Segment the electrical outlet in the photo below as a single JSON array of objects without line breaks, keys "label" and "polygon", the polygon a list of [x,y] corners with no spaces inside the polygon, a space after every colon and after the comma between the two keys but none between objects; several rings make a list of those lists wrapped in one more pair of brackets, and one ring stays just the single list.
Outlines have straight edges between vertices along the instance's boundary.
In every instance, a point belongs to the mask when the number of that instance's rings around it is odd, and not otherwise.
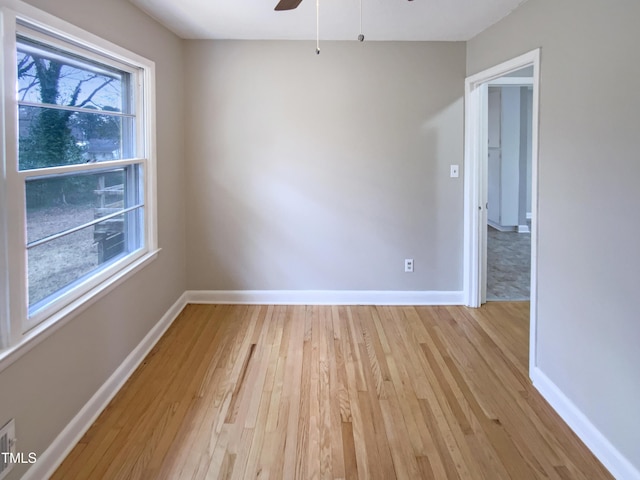
[{"label": "electrical outlet", "polygon": [[408,273],[412,273],[414,269],[414,260],[412,259],[405,259],[405,264],[404,262],[405,268],[405,272]]}]

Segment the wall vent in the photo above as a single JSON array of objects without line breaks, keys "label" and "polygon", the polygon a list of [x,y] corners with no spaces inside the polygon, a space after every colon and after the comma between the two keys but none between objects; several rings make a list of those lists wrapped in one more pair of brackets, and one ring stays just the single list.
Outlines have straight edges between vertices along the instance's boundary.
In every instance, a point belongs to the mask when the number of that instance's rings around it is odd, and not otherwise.
[{"label": "wall vent", "polygon": [[2,480],[12,469],[15,464],[10,457],[15,455],[16,451],[15,445],[16,441],[15,436],[15,421],[12,419],[0,429],[0,480]]}]

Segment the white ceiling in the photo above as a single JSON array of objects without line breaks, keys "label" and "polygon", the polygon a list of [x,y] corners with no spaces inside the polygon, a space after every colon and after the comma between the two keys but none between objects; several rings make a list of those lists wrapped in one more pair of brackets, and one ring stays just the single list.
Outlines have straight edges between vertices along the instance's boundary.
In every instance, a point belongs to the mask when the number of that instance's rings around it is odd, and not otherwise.
[{"label": "white ceiling", "polygon": [[[272,39],[303,40],[316,39],[316,0],[303,0],[297,10],[274,12],[277,0],[129,0],[183,38],[192,39]],[[362,0],[363,30],[366,40],[439,41],[466,41],[507,15],[525,0]],[[359,0],[320,0],[320,39],[325,40],[355,40],[360,32]]]}]

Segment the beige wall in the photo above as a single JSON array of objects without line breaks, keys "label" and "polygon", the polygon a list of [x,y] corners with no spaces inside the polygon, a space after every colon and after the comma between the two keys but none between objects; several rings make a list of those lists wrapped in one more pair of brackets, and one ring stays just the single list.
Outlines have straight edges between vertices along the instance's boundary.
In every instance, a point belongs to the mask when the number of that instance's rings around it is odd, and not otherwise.
[{"label": "beige wall", "polygon": [[467,52],[467,73],[471,74],[537,47],[541,47],[539,165],[538,366],[636,468],[640,470],[640,347],[640,305],[638,299],[640,288],[640,225],[638,211],[640,203],[640,98],[636,84],[640,76],[639,31],[640,3],[634,0],[618,0],[607,2],[600,0],[529,0],[511,15],[469,42]]},{"label": "beige wall", "polygon": [[[41,454],[177,299],[186,288],[184,197],[183,78],[182,41],[135,8],[125,0],[30,0],[31,4],[146,57],[156,62],[157,76],[157,125],[159,212],[159,244],[162,249],[157,260],[86,310],[24,356],[0,373],[0,425],[15,417],[20,451]],[[18,465],[8,478],[17,479],[25,472],[25,466]]]},{"label": "beige wall", "polygon": [[[449,164],[463,164],[463,91],[465,72],[465,43],[393,43],[323,42],[321,55],[315,56],[312,42],[189,41],[186,50],[187,79],[188,235],[188,279],[190,289],[442,290],[455,291],[462,289],[462,178],[449,179]],[[415,259],[415,274],[404,274],[404,258]]]}]

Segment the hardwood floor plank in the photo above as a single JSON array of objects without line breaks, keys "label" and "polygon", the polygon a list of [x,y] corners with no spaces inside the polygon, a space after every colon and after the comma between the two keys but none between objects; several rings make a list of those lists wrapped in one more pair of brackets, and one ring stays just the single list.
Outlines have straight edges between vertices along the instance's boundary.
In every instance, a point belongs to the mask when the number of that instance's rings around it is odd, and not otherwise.
[{"label": "hardwood floor plank", "polygon": [[[380,400],[380,407],[385,427],[394,466],[395,474],[398,480],[419,478],[419,469],[415,455],[411,444],[405,441],[409,436],[406,426],[398,405],[398,401],[395,395],[390,395],[386,398]],[[389,392],[393,388],[389,386]]]},{"label": "hardwood floor plank", "polygon": [[375,432],[373,427],[370,403],[368,396],[368,392],[360,390],[357,394],[358,411],[362,424],[362,435],[359,440],[363,442],[363,446],[367,453],[366,460],[366,464],[367,478],[372,479],[377,479],[381,478],[382,467],[377,452],[377,447],[375,437]]},{"label": "hardwood floor plank", "polygon": [[[342,479],[346,477],[342,425],[343,421],[343,417],[351,417],[344,414],[344,408],[343,403],[347,403],[348,399],[344,385],[339,379],[338,368],[338,355],[336,351],[336,334],[335,330],[338,319],[338,311],[336,307],[330,307],[330,312],[327,312],[328,317],[325,325],[331,330],[327,334],[326,340],[327,344],[328,370],[329,378],[326,386],[329,397],[328,405],[324,402],[324,407],[329,410],[330,424],[331,456],[331,465],[330,476]],[[344,365],[342,365],[342,372],[344,369]]]},{"label": "hardwood floor plank", "polygon": [[345,474],[344,478],[348,480],[355,480],[360,477],[356,458],[355,441],[351,422],[342,422],[341,425],[342,434],[343,454],[345,465]]},{"label": "hardwood floor plank", "polygon": [[363,378],[358,381],[359,364],[356,368],[356,359],[359,354],[353,351],[357,346],[358,341],[353,339],[353,335],[357,335],[353,326],[353,317],[350,309],[347,309],[347,317],[342,321],[346,322],[346,328],[341,342],[344,353],[345,363],[347,394],[350,413],[350,421],[354,447],[355,449],[355,457],[359,479],[370,479],[369,464],[368,456],[373,452],[368,452],[365,444],[363,419],[358,400],[358,392],[365,387]]},{"label": "hardwood floor plank", "polygon": [[[374,441],[374,450],[376,461],[380,466],[375,466],[375,471],[380,474],[380,478],[385,479],[392,479],[396,477],[393,467],[393,462],[389,446],[388,439],[379,401],[380,398],[386,398],[387,394],[379,395],[373,388],[365,392],[360,392],[360,399],[363,404],[367,414],[368,421],[365,425],[369,424],[369,434]],[[372,370],[368,360],[367,355],[361,355],[365,361],[365,379],[369,385],[374,383]],[[362,350],[366,349],[365,345],[360,345]],[[384,391],[384,384],[379,387]]]},{"label": "hardwood floor plank", "polygon": [[329,347],[333,339],[332,323],[330,309],[327,306],[319,307],[319,315],[317,335],[318,337],[318,397],[319,453],[318,460],[319,466],[318,479],[333,479],[332,470],[332,423],[333,419],[331,414],[330,365]]},{"label": "hardwood floor plank", "polygon": [[[285,447],[284,452],[283,478],[303,478],[297,476],[300,452],[298,441],[298,430],[302,390],[303,348],[300,348],[304,339],[304,323],[299,320],[299,315],[305,315],[306,311],[305,307],[298,308],[288,307],[287,310],[289,322],[293,324],[291,334],[288,356],[290,363],[285,381],[286,392],[289,399],[289,406],[287,422]],[[302,310],[298,315],[294,314],[296,310]]]},{"label": "hardwood floor plank", "polygon": [[539,479],[574,480],[611,479],[610,475],[534,389],[528,377],[528,303],[489,304],[479,309],[448,307],[228,305],[188,305],[54,474],[53,480],[92,479],[360,479],[515,480]]}]

